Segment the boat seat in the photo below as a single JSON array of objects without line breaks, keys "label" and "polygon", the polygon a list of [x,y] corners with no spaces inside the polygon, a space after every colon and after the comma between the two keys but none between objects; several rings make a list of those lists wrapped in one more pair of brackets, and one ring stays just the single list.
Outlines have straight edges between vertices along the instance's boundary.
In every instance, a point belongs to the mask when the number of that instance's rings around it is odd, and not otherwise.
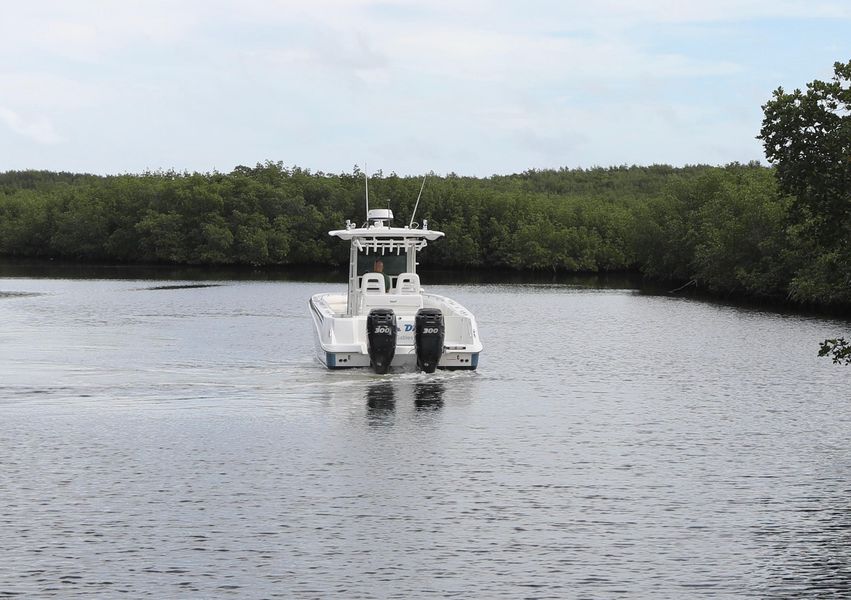
[{"label": "boat seat", "polygon": [[421,294],[399,294],[391,293],[389,294],[361,294],[359,301],[359,310],[360,314],[368,314],[371,309],[376,308],[391,308],[397,316],[402,315],[414,315],[419,309],[423,307]]},{"label": "boat seat", "polygon": [[414,315],[422,306],[422,297],[419,291],[419,277],[414,273],[404,273],[398,276],[396,285],[389,293],[385,293],[385,283],[384,276],[380,273],[371,272],[363,275],[361,282],[361,293],[358,301],[360,314],[367,314],[372,308],[392,308],[397,315]]},{"label": "boat seat", "polygon": [[420,291],[420,283],[419,276],[415,273],[405,272],[407,273],[401,273],[397,278],[396,285],[393,291],[396,294],[418,294]]},{"label": "boat seat", "polygon": [[370,272],[363,275],[361,282],[361,292],[366,295],[385,294],[385,281],[384,276],[380,273]]}]

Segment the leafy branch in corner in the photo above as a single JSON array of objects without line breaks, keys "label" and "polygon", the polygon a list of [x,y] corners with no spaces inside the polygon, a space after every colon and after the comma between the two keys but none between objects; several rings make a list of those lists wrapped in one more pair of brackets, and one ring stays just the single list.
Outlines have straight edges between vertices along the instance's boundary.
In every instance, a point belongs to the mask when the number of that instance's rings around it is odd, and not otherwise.
[{"label": "leafy branch in corner", "polygon": [[831,355],[834,364],[838,364],[842,363],[851,364],[851,344],[842,337],[837,339],[828,339],[821,343],[819,353],[820,357]]}]

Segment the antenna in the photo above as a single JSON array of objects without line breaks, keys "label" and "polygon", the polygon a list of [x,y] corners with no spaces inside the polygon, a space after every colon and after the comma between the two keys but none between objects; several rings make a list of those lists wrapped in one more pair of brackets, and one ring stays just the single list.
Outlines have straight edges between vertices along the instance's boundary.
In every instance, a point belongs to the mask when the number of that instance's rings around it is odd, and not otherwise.
[{"label": "antenna", "polygon": [[364,163],[365,187],[365,195],[366,211],[366,215],[370,214],[369,213],[369,206],[368,183],[368,172],[366,163]]},{"label": "antenna", "polygon": [[424,176],[420,191],[419,192],[411,218],[410,222],[409,227],[413,226],[414,219],[418,206],[427,176]]}]

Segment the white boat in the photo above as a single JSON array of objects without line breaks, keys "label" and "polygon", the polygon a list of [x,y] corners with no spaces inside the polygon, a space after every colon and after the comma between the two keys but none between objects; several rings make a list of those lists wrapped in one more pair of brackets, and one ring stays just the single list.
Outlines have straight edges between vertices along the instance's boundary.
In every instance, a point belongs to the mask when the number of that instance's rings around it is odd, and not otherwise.
[{"label": "white boat", "polygon": [[351,243],[347,293],[321,293],[310,297],[309,308],[315,325],[317,359],[328,368],[372,367],[376,373],[386,373],[390,368],[417,369],[430,373],[437,369],[476,369],[482,348],[475,318],[466,308],[449,298],[423,291],[417,271],[417,254],[429,243],[445,235],[439,231],[429,230],[427,221],[420,227],[411,226],[399,227],[390,226],[393,216],[389,209],[367,210],[367,223],[360,228],[347,220],[345,229],[330,231],[329,234]]}]

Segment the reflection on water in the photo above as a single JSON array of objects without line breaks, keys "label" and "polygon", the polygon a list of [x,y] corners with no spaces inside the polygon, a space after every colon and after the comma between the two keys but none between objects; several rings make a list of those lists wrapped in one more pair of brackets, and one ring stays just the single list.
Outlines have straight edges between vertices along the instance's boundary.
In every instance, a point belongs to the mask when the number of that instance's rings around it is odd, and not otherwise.
[{"label": "reflection on water", "polygon": [[269,266],[261,268],[246,266],[143,265],[80,263],[71,261],[5,257],[0,257],[0,278],[32,278],[93,280],[98,279],[167,281],[171,280],[206,281],[293,281],[338,282],[345,281],[347,275],[345,271],[328,267]]},{"label": "reflection on water", "polygon": [[384,381],[376,382],[369,385],[366,390],[367,418],[369,423],[373,425],[387,425],[392,424],[395,408],[395,393],[392,381],[386,380]]},{"label": "reflection on water", "polygon": [[150,290],[173,290],[196,289],[213,287],[217,287],[223,284],[191,284],[169,285],[162,285],[147,287],[143,289]]},{"label": "reflection on water", "polygon": [[417,409],[422,410],[439,409],[443,406],[445,390],[445,386],[442,382],[419,382],[414,385],[414,402]]},{"label": "reflection on water", "polygon": [[[387,425],[392,424],[397,405],[401,402],[412,402],[417,411],[439,410],[443,405],[446,386],[442,381],[415,381],[386,379],[381,381],[370,383],[367,387],[365,393],[368,421],[375,425]],[[439,373],[434,377],[440,377]]]},{"label": "reflection on water", "polygon": [[[303,282],[307,281],[335,283],[345,282],[347,277],[346,270],[329,267],[269,266],[262,267],[236,266],[147,265],[85,264],[72,261],[6,257],[0,257],[0,278],[5,277],[88,279],[110,279],[214,281],[284,281]],[[431,285],[450,284],[503,284],[564,285],[583,288],[610,289],[622,289],[639,288],[645,283],[639,273],[614,273],[584,274],[523,271],[494,269],[457,271],[430,268],[425,264],[419,268],[423,280]]]}]

